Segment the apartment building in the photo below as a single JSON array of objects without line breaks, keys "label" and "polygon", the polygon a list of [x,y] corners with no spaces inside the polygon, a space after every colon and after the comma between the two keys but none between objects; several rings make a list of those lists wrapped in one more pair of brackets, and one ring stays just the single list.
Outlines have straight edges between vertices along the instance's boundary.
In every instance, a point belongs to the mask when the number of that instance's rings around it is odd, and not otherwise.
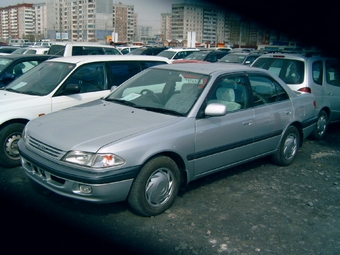
[{"label": "apartment building", "polygon": [[48,37],[60,41],[83,41],[87,42],[100,41],[106,41],[107,36],[111,35],[113,31],[113,12],[112,14],[113,6],[113,2],[105,0],[62,0],[58,1],[52,0],[46,0],[47,16],[48,16],[47,29]]},{"label": "apartment building", "polygon": [[32,4],[28,4],[24,3],[25,4],[19,4],[17,5],[0,8],[0,40],[7,41],[10,39],[25,38],[33,41],[35,33],[35,26],[34,28],[35,20],[35,12]]},{"label": "apartment building", "polygon": [[216,45],[221,42],[225,43],[229,41],[230,29],[230,14],[225,11],[220,9],[216,7],[197,4],[182,3],[178,4],[172,4],[172,24],[171,35],[173,40],[183,41],[187,40],[188,32],[196,32],[196,41],[202,43],[210,45]]},{"label": "apartment building", "polygon": [[161,35],[160,35],[163,40],[166,40],[171,41],[172,37],[172,14],[170,13],[161,13]]},{"label": "apartment building", "polygon": [[114,3],[113,6],[113,29],[114,33],[118,36],[118,40],[117,41],[117,37],[115,41],[122,42],[130,42],[134,40],[135,40],[136,35],[137,21],[137,15],[135,15],[134,10],[134,5],[125,5],[120,2],[118,3]]}]

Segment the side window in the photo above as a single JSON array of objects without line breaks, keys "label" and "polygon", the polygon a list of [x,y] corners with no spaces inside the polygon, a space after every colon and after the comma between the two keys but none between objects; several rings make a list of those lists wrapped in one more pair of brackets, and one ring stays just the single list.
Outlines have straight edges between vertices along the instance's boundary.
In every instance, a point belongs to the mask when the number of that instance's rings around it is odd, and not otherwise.
[{"label": "side window", "polygon": [[245,76],[228,76],[226,77],[224,76],[217,79],[213,87],[210,95],[208,98],[208,103],[218,103],[225,104],[229,112],[235,111],[240,109],[244,109],[249,107],[249,93],[247,88]]},{"label": "side window", "polygon": [[109,85],[114,86],[118,86],[133,76],[141,71],[140,63],[131,61],[121,62],[117,61],[113,61],[109,63],[112,80],[112,84]]},{"label": "side window", "polygon": [[64,86],[66,86],[69,84],[78,85],[80,89],[79,93],[83,93],[101,91],[107,89],[106,82],[105,65],[102,63],[91,63],[93,64],[89,64],[81,66],[69,77]]},{"label": "side window", "polygon": [[288,95],[285,91],[278,83],[269,77],[265,76],[257,75],[249,75],[249,80],[251,85],[254,105],[255,106],[286,100],[290,97]]},{"label": "side window", "polygon": [[143,70],[150,67],[159,65],[163,64],[167,64],[166,62],[158,61],[144,61],[140,63],[141,70]]},{"label": "side window", "polygon": [[323,69],[323,62],[320,60],[318,61],[313,62],[312,67],[312,75],[313,81],[317,84],[322,85]]},{"label": "side window", "polygon": [[333,60],[327,60],[326,63],[326,82],[331,85],[338,86],[340,86],[340,65],[339,61]]},{"label": "side window", "polygon": [[16,78],[20,77],[21,75],[27,72],[39,64],[39,62],[37,61],[25,61],[20,63],[19,63],[16,65],[10,70],[8,72],[13,74]]},{"label": "side window", "polygon": [[83,50],[81,46],[73,46],[72,49],[72,56],[78,56],[83,55]]}]

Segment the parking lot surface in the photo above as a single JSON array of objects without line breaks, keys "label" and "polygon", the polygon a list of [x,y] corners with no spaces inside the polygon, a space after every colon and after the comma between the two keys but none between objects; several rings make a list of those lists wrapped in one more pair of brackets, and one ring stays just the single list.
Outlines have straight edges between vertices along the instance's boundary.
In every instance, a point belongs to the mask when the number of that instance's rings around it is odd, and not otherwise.
[{"label": "parking lot surface", "polygon": [[95,204],[69,199],[53,193],[32,182],[25,174],[21,167],[0,170],[1,218],[0,216],[1,242],[3,249],[28,254],[54,254],[64,252],[115,254],[184,254],[210,255],[217,254],[237,254],[241,255],[262,254],[287,254],[291,255],[312,254],[328,255],[340,254],[340,131],[340,124],[332,124],[324,140],[318,141],[306,140],[294,163],[287,167],[278,167],[272,164],[269,159],[265,158],[206,177],[191,183],[185,192],[181,192],[175,203],[166,213],[153,217],[140,217],[133,213],[126,202],[111,204]]}]

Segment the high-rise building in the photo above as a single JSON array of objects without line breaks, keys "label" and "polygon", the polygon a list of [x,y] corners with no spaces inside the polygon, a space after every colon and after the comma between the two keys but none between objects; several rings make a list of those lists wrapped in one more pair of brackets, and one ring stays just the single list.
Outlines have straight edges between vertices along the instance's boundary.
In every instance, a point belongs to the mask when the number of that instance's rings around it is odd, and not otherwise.
[{"label": "high-rise building", "polygon": [[77,1],[71,0],[62,0],[58,1],[52,0],[46,0],[48,20],[47,25],[47,31],[49,38],[52,38],[56,40],[75,41],[83,41],[87,42],[98,41],[106,41],[107,36],[111,35],[113,31],[113,2],[105,0],[81,0]]},{"label": "high-rise building", "polygon": [[48,21],[47,19],[46,4],[44,1],[43,3],[33,4],[33,6],[35,13],[35,19],[34,23],[35,27],[34,38],[35,36],[34,41],[38,41],[40,40],[47,39],[48,38],[47,29],[47,25]]},{"label": "high-rise building", "polygon": [[0,39],[6,41],[13,38],[23,38],[31,40],[34,40],[35,28],[34,26],[35,22],[35,14],[33,4],[29,4],[23,3],[25,4],[19,4],[2,8],[0,8]]},{"label": "high-rise building", "polygon": [[134,13],[134,5],[125,5],[119,2],[120,3],[114,4],[113,5],[113,29],[114,33],[118,36],[118,40],[114,40],[117,42],[130,42],[134,40],[136,35],[135,33],[137,25],[137,19],[136,21],[137,16]]},{"label": "high-rise building", "polygon": [[161,13],[161,35],[160,35],[164,41],[165,40],[171,41],[172,37],[172,14],[170,13]]},{"label": "high-rise building", "polygon": [[225,43],[229,38],[230,28],[230,15],[225,11],[213,6],[185,3],[178,4],[172,4],[172,39],[181,42],[187,40],[188,32],[196,32],[196,41],[202,43],[209,44],[213,44],[217,45],[220,41]]}]

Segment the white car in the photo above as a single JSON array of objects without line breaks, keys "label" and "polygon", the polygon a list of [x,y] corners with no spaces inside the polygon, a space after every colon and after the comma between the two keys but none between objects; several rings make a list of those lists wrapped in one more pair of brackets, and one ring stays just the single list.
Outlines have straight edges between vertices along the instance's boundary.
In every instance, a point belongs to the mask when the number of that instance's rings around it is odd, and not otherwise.
[{"label": "white car", "polygon": [[149,67],[156,65],[169,63],[168,59],[154,56],[140,56],[108,55],[98,56],[91,56],[62,57],[49,60],[39,65],[30,71],[24,74],[6,86],[0,93],[0,164],[5,167],[12,167],[20,165],[20,161],[17,143],[21,136],[22,131],[26,123],[31,120],[43,115],[100,98],[108,94],[111,87],[120,85],[123,82],[139,72]]},{"label": "white car", "polygon": [[114,47],[110,45],[104,45],[99,43],[83,42],[56,42],[51,45],[49,49],[48,54],[53,55],[59,55],[65,57],[71,56],[90,55],[123,55],[119,50]]},{"label": "white car", "polygon": [[167,49],[159,53],[158,56],[166,57],[167,58],[172,61],[177,60],[182,60],[191,54],[191,53],[200,51],[199,49],[195,48],[169,48],[171,49]]}]

